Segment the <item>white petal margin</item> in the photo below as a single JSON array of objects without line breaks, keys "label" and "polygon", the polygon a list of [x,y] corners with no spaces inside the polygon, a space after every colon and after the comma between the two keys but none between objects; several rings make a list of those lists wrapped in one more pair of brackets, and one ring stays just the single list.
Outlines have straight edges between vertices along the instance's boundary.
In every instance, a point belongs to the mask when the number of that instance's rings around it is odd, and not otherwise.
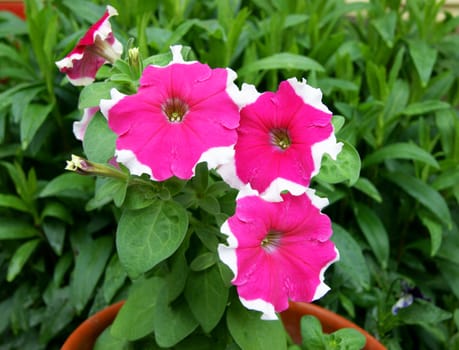
[{"label": "white petal margin", "polygon": [[73,63],[74,59],[76,61],[82,59],[84,55],[83,53],[75,53],[68,56],[67,56],[60,60],[55,62],[56,66],[60,69],[65,68],[71,68],[73,67]]},{"label": "white petal margin", "polygon": [[270,303],[262,299],[246,300],[240,297],[241,302],[247,309],[254,310],[262,312],[261,320],[277,320],[278,318],[275,311],[274,306]]},{"label": "white petal margin", "polygon": [[[182,45],[171,45],[170,48],[172,55],[172,60],[166,65],[179,64],[192,64],[198,61],[185,61],[181,52],[183,47]],[[164,67],[162,66],[156,66],[159,67]]]},{"label": "white petal margin", "polygon": [[108,16],[94,32],[93,35],[94,42],[99,35],[101,39],[104,40],[112,33],[112,29],[109,20],[112,16],[114,16],[118,15],[118,13],[116,9],[109,5],[107,5]]},{"label": "white petal margin", "polygon": [[115,150],[115,155],[117,162],[118,162],[126,166],[129,170],[131,174],[135,175],[139,175],[145,174],[149,175],[152,180],[157,181],[154,177],[150,168],[138,161],[138,160],[134,153],[130,150],[123,149],[125,150]]},{"label": "white petal margin", "polygon": [[[214,147],[207,150],[201,154],[201,156],[195,166],[202,162],[207,162],[208,169],[213,169],[218,168],[224,164],[229,163],[233,158],[234,154],[234,150],[233,146],[223,146],[221,147]],[[195,168],[193,168],[193,175],[195,171]]]},{"label": "white petal margin", "polygon": [[101,99],[99,105],[101,113],[105,116],[106,119],[108,119],[110,109],[126,96],[127,95],[123,94],[113,87],[110,91],[110,93],[111,99]]},{"label": "white petal margin", "polygon": [[307,187],[291,181],[283,178],[277,178],[272,181],[268,187],[260,196],[265,200],[271,202],[279,202],[283,201],[281,194],[283,191],[287,191],[293,195],[298,196],[304,194],[308,189]]},{"label": "white petal margin", "polygon": [[318,196],[315,194],[316,192],[314,189],[308,188],[305,193],[309,198],[314,206],[320,210],[321,210],[329,204],[329,202],[327,198],[323,198]]},{"label": "white petal margin", "polygon": [[235,72],[228,68],[227,67],[228,75],[227,88],[226,90],[229,95],[233,101],[237,104],[240,109],[250,104],[255,102],[259,97],[261,93],[257,91],[255,86],[251,84],[243,83],[240,90],[236,86],[236,85],[232,83],[236,78],[237,76]]},{"label": "white petal margin", "polygon": [[314,169],[312,172],[311,177],[312,177],[318,174],[320,170],[321,162],[322,158],[325,153],[329,154],[332,159],[336,160],[338,155],[341,151],[343,146],[343,142],[337,142],[336,137],[333,131],[328,138],[312,145],[311,150],[312,155],[314,164]]},{"label": "white petal margin", "polygon": [[300,83],[296,78],[291,78],[287,80],[288,82],[294,90],[297,95],[307,104],[312,106],[315,108],[327,113],[331,114],[331,112],[326,105],[322,103],[322,94],[321,90],[317,88],[313,88],[312,86],[308,85],[304,77]]},{"label": "white petal margin", "polygon": [[336,258],[328,263],[327,265],[322,268],[319,274],[320,283],[317,287],[313,297],[312,301],[319,299],[325,295],[330,289],[330,287],[324,283],[324,276],[325,272],[330,265],[335,262],[339,260],[339,252],[335,245]]},{"label": "white petal margin", "polygon": [[238,247],[238,243],[237,239],[233,234],[229,226],[228,221],[225,221],[221,226],[220,230],[223,234],[227,235],[227,245],[223,244],[219,244],[217,250],[218,248],[218,253],[220,260],[230,268],[234,275],[233,281],[237,276],[238,271],[237,266],[237,261],[236,248]]},{"label": "white petal margin", "polygon": [[234,148],[233,150],[233,154],[230,160],[227,162],[217,167],[217,172],[228,185],[233,188],[238,190],[242,189],[245,185],[238,177],[236,173],[234,154]]},{"label": "white petal margin", "polygon": [[81,141],[83,141],[87,128],[92,119],[99,109],[99,107],[88,107],[90,108],[85,108],[81,120],[73,122],[73,131],[75,138]]}]

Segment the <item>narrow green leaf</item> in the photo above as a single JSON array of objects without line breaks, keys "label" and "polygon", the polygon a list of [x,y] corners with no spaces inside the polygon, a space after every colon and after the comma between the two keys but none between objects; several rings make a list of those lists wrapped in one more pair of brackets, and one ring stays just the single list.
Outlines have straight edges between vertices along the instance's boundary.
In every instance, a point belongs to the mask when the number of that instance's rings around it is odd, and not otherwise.
[{"label": "narrow green leaf", "polygon": [[75,258],[75,266],[70,284],[70,300],[78,312],[82,311],[90,299],[98,281],[102,275],[106,264],[111,254],[113,242],[111,236],[104,236],[93,240],[87,232],[80,232],[71,236],[74,251],[78,252]]},{"label": "narrow green leaf", "polygon": [[25,110],[20,123],[21,145],[24,150],[28,147],[39,128],[44,122],[54,106],[50,104],[50,105],[29,104]]},{"label": "narrow green leaf", "polygon": [[443,225],[436,220],[431,218],[432,217],[421,210],[418,214],[419,217],[424,226],[428,229],[430,235],[431,245],[431,256],[435,256],[442,243],[443,229]]},{"label": "narrow green leaf", "polygon": [[207,269],[215,264],[218,260],[218,259],[217,255],[213,252],[207,252],[197,256],[190,264],[190,269],[193,271],[201,271]]},{"label": "narrow green leaf", "polygon": [[13,195],[4,194],[0,194],[0,207],[2,207],[16,210],[24,212],[29,212],[29,208],[26,205],[22,199],[17,196]]},{"label": "narrow green leaf", "polygon": [[421,102],[416,102],[409,105],[402,111],[402,113],[409,116],[425,114],[445,109],[452,107],[449,103],[443,101],[435,100],[426,100]]},{"label": "narrow green leaf", "polygon": [[157,200],[151,205],[145,208],[134,210],[124,210],[120,219],[117,230],[117,245],[120,261],[130,275],[135,276],[147,271],[152,268],[157,264],[170,256],[175,252],[184,238],[188,227],[188,214],[181,206],[171,201],[161,201]]},{"label": "narrow green leaf", "polygon": [[437,58],[437,51],[433,48],[428,45],[425,41],[413,39],[408,41],[409,51],[411,57],[421,80],[422,85],[425,87],[429,81],[434,65]]},{"label": "narrow green leaf", "polygon": [[363,168],[372,165],[377,164],[389,159],[404,159],[415,160],[420,161],[433,167],[438,169],[439,165],[435,158],[428,152],[420,147],[413,143],[394,143],[383,147],[379,149],[365,157],[363,161]]},{"label": "narrow green leaf", "polygon": [[338,274],[342,276],[345,282],[350,284],[357,290],[368,289],[370,285],[370,274],[360,246],[348,232],[342,227],[334,223],[333,228],[333,233],[332,240],[335,244],[340,254],[340,260],[334,264]]},{"label": "narrow green leaf", "polygon": [[139,339],[153,332],[154,328],[154,320],[155,310],[159,293],[164,284],[161,278],[156,277],[145,279],[140,279],[135,282],[130,289],[128,298],[123,306],[120,310],[111,328],[111,334],[116,338],[126,339],[131,341]]},{"label": "narrow green leaf", "polygon": [[452,314],[436,306],[431,302],[426,301],[421,299],[416,299],[414,303],[408,307],[400,309],[397,315],[397,317],[407,324],[430,324],[434,325],[438,323],[451,318]]},{"label": "narrow green leaf", "polygon": [[185,297],[194,316],[201,326],[205,333],[209,333],[218,323],[222,317],[226,308],[229,290],[224,284],[222,280],[217,266],[215,264],[213,267],[199,272],[192,272],[188,278],[185,290]]},{"label": "narrow green leaf", "polygon": [[53,218],[58,219],[69,224],[73,224],[73,218],[71,213],[69,209],[59,202],[55,201],[51,202],[48,202],[45,206],[45,207],[41,213],[41,217],[42,219],[49,218]]},{"label": "narrow green leaf", "polygon": [[434,216],[450,228],[452,224],[452,220],[450,211],[443,197],[435,190],[430,186],[419,179],[407,174],[399,172],[387,173],[386,178],[401,188],[409,195],[419,202],[422,205],[435,215]]},{"label": "narrow green leaf", "polygon": [[95,82],[91,84],[84,87],[80,93],[79,98],[78,108],[81,110],[85,108],[94,107],[99,106],[101,99],[109,99],[111,98],[110,94],[110,90],[119,86],[119,85],[113,82],[107,81],[105,82]]},{"label": "narrow green leaf", "polygon": [[376,201],[376,202],[381,203],[382,199],[381,195],[376,187],[366,178],[360,177],[356,183],[355,182],[354,187]]},{"label": "narrow green leaf", "polygon": [[227,324],[229,331],[241,349],[266,349],[287,350],[286,333],[280,320],[261,320],[261,313],[244,308],[238,300],[234,300],[230,305],[227,312]]},{"label": "narrow green leaf", "polygon": [[453,262],[449,260],[441,259],[436,259],[435,262],[441,275],[442,275],[445,282],[449,287],[454,295],[459,299],[459,274],[456,272],[459,271],[459,264]]},{"label": "narrow green leaf", "polygon": [[396,12],[392,11],[388,13],[385,13],[382,17],[372,20],[371,23],[376,29],[386,43],[389,48],[393,47],[394,41],[394,35],[397,22],[397,16]]},{"label": "narrow green leaf", "polygon": [[374,254],[384,269],[388,267],[389,251],[389,241],[388,234],[382,222],[373,210],[361,203],[357,203],[354,208],[354,212],[359,226]]},{"label": "narrow green leaf", "polygon": [[10,282],[14,280],[18,275],[21,271],[23,267],[33,253],[37,247],[41,240],[39,239],[35,239],[26,242],[21,245],[15,252],[12,257],[9,264],[7,274],[7,281]]},{"label": "narrow green leaf", "polygon": [[22,239],[27,238],[36,237],[40,235],[39,231],[32,225],[26,222],[12,218],[8,217],[0,217],[0,223],[1,221],[0,230],[0,240],[15,239]]},{"label": "narrow green leaf", "polygon": [[316,71],[321,72],[325,71],[324,67],[316,61],[308,57],[296,54],[288,53],[279,53],[271,56],[259,59],[247,64],[241,68],[238,72],[241,76],[246,74],[259,71],[277,69],[283,69],[281,70],[291,69],[305,71]]},{"label": "narrow green leaf", "polygon": [[44,221],[42,226],[48,242],[56,254],[59,256],[62,254],[65,237],[65,233],[66,229],[65,224],[61,221],[49,219]]}]

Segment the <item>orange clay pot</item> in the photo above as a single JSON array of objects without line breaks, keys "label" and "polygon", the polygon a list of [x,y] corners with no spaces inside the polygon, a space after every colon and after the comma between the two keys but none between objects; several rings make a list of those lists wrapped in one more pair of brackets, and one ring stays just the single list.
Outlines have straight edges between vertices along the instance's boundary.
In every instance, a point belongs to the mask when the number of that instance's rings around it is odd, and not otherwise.
[{"label": "orange clay pot", "polygon": [[[367,332],[348,320],[332,312],[314,304],[291,302],[289,309],[281,313],[280,315],[285,328],[292,338],[297,343],[301,343],[300,324],[301,317],[305,315],[312,315],[318,318],[322,325],[324,332],[330,333],[342,328],[353,328],[358,330],[365,336],[367,341],[364,350],[386,350],[386,348]],[[61,350],[92,350],[95,343],[99,335],[112,323],[118,312],[124,303],[124,301],[119,302],[100,311],[89,318],[85,321],[68,337]]]},{"label": "orange clay pot", "polygon": [[14,1],[15,0],[3,1],[5,0],[0,0],[0,11],[5,11],[10,12],[22,19],[25,19],[25,10],[24,3],[22,0],[18,0]]},{"label": "orange clay pot", "polygon": [[303,315],[314,315],[321,323],[324,333],[331,333],[342,328],[352,328],[357,330],[365,336],[366,342],[364,350],[386,350],[386,347],[384,346],[376,339],[363,329],[345,318],[320,306],[311,303],[291,302],[288,310],[284,311],[280,315],[285,328],[292,338],[295,343],[301,344],[300,321]]}]

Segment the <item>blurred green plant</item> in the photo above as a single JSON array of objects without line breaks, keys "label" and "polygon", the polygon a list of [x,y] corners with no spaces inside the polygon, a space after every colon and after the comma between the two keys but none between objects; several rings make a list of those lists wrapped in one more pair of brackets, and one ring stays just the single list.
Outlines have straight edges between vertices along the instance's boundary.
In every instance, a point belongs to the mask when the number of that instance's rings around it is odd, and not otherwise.
[{"label": "blurred green plant", "polygon": [[[341,259],[327,275],[327,283],[333,288],[320,303],[350,318],[378,337],[391,349],[453,349],[459,347],[459,233],[458,229],[459,177],[459,68],[459,18],[443,11],[444,1],[423,0],[415,1],[385,0],[351,3],[341,1],[249,0],[167,1],[157,2],[114,0],[112,4],[120,14],[112,24],[126,46],[132,37],[144,56],[167,52],[170,44],[182,43],[192,48],[191,54],[212,66],[231,66],[242,80],[272,91],[285,78],[306,76],[309,84],[323,89],[325,103],[332,109],[338,138],[351,150],[356,148],[362,159],[361,174],[346,184],[329,184],[329,177],[335,170],[330,162],[315,179],[315,187],[333,201],[326,211],[335,223],[333,239],[341,252]],[[113,183],[61,172],[70,153],[83,153],[81,145],[73,141],[71,122],[79,117],[76,105],[91,102],[77,101],[78,91],[57,73],[54,62],[70,50],[89,24],[97,20],[105,7],[101,1],[46,1],[26,0],[26,23],[6,12],[0,12],[0,273],[2,288],[0,292],[0,349],[58,349],[66,336],[86,315],[124,296],[130,284],[113,249],[115,226],[119,214],[115,198],[111,197]],[[400,280],[418,287],[429,300],[416,300],[394,316],[392,307],[405,293]]]}]

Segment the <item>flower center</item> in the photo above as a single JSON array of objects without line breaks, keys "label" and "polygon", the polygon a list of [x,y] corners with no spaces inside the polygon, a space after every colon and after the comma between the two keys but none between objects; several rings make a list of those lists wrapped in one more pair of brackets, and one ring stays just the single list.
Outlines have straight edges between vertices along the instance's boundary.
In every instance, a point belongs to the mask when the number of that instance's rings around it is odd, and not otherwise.
[{"label": "flower center", "polygon": [[289,136],[288,131],[287,129],[279,128],[275,128],[270,131],[271,141],[273,145],[278,147],[282,150],[286,150],[291,144],[291,140]]},{"label": "flower center", "polygon": [[107,61],[113,64],[116,60],[118,60],[120,55],[114,51],[113,47],[107,41],[103,40],[98,36],[96,36],[95,40],[93,45],[89,45],[86,49],[103,58]]},{"label": "flower center", "polygon": [[162,106],[162,111],[166,116],[169,122],[173,123],[177,123],[182,122],[184,117],[189,109],[187,104],[181,99],[176,97],[173,97],[166,100],[166,102]]},{"label": "flower center", "polygon": [[281,236],[282,236],[281,232],[273,230],[270,230],[261,242],[261,246],[267,253],[271,253],[273,252],[280,246],[281,242]]}]

